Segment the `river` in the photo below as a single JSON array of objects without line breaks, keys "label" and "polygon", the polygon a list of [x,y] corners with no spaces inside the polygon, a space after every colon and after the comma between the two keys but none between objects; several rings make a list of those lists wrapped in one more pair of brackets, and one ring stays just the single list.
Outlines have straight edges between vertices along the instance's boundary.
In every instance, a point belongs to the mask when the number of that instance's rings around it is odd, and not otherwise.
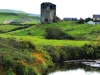
[{"label": "river", "polygon": [[[100,67],[96,68],[98,67],[93,67],[92,65],[92,67],[89,65],[83,63],[75,62],[65,62],[57,64],[55,66],[48,69],[46,74],[44,75],[100,75]],[[93,63],[92,62],[92,64],[93,64]]]}]

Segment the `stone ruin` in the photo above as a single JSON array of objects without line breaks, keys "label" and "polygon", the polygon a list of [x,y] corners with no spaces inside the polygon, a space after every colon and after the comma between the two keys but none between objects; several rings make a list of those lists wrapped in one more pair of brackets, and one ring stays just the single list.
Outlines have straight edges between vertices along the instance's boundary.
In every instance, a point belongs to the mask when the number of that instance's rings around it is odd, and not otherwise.
[{"label": "stone ruin", "polygon": [[56,5],[48,2],[44,2],[46,3],[42,3],[41,6],[41,17],[40,22],[43,24],[47,23],[51,23],[60,21],[60,17],[59,19],[56,15]]}]

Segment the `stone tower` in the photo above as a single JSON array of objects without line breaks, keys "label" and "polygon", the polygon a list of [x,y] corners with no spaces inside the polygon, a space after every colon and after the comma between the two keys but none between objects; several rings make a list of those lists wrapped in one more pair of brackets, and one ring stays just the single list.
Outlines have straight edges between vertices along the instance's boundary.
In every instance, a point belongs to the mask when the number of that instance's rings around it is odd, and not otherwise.
[{"label": "stone tower", "polygon": [[42,3],[41,6],[41,17],[40,21],[42,24],[49,23],[57,22],[59,18],[56,16],[56,5],[48,2],[44,2],[46,3]]}]

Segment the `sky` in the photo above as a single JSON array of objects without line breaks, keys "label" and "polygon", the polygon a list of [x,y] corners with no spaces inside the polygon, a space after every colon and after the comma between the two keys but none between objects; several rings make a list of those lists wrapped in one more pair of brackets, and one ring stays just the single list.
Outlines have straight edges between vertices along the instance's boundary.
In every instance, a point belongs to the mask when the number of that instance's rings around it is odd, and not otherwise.
[{"label": "sky", "polygon": [[57,8],[56,9],[57,11],[56,12],[57,16],[61,18],[62,20],[64,17],[77,18],[81,18],[79,17],[84,18],[91,17],[92,19],[93,14],[100,14],[100,0],[0,0],[0,9],[8,9],[19,10],[30,13],[36,14],[40,14],[40,4],[43,2],[50,2],[54,4],[56,4]]}]

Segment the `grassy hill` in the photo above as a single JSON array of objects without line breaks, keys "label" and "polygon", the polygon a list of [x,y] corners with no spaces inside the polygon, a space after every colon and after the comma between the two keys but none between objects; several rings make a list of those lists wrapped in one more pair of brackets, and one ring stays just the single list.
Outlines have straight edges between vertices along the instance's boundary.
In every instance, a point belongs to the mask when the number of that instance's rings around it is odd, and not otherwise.
[{"label": "grassy hill", "polygon": [[11,13],[17,13],[15,14],[19,13],[26,14],[33,16],[41,16],[37,14],[34,14],[28,13],[21,11],[17,10],[5,9],[0,9],[0,12],[4,12]]},{"label": "grassy hill", "polygon": [[[1,38],[0,39],[0,75],[41,75],[44,71],[48,69],[49,66],[53,66],[53,62],[57,62],[62,61],[80,59],[95,59],[100,58],[100,43],[98,43],[100,40],[100,34],[99,36],[100,30],[100,25],[96,25],[80,24],[76,24],[75,22],[71,22],[61,21],[63,22],[48,24],[36,24],[30,27],[23,29],[19,29],[9,32],[10,30],[15,29],[20,27],[20,24],[19,26],[13,25],[1,25],[0,30],[4,32],[3,34],[1,31],[0,37],[3,37]],[[47,27],[48,28],[57,28],[61,29],[61,31],[73,37],[75,38],[73,40],[67,39],[46,39],[45,36]],[[51,32],[52,34],[52,29]],[[58,32],[57,30],[56,32]],[[45,75],[44,73],[43,75]],[[31,34],[28,34],[29,33]]]},{"label": "grassy hill", "polygon": [[[89,59],[96,59],[100,58],[100,42],[99,44],[100,38],[100,25],[94,25],[82,24],[78,24],[74,22],[68,22],[64,21],[56,23],[48,24],[39,24],[39,16],[38,16],[20,11],[9,10],[5,10],[7,11],[6,13],[3,9],[0,13],[0,24],[1,22],[0,29],[0,75],[43,75],[41,74],[50,69],[47,68],[50,67],[54,65],[54,61],[56,63],[62,61],[70,60]],[[31,21],[28,25],[28,23],[19,24],[15,25],[16,24],[8,25],[2,25],[2,23],[3,21],[8,19],[13,20],[21,20],[22,18],[26,18],[31,20]],[[49,28],[51,28],[51,30],[49,30],[49,35],[53,34],[52,37],[57,34],[59,34],[61,35],[57,37],[61,37],[61,39],[47,39],[46,36],[48,31],[45,31]],[[71,40],[70,38],[62,38],[63,35],[72,37],[75,38]],[[44,75],[46,75],[46,74],[42,74]],[[55,33],[52,33],[53,32]]]},{"label": "grassy hill", "polygon": [[25,13],[25,12],[17,10],[5,9],[0,9],[0,12],[4,12],[15,13]]},{"label": "grassy hill", "polygon": [[1,25],[0,28],[0,33],[3,33],[8,32],[14,29],[21,27],[22,26],[12,25]]},{"label": "grassy hill", "polygon": [[96,40],[100,40],[99,38],[100,38],[99,32],[100,32],[99,28],[100,30],[100,25],[95,25],[81,24],[77,24],[74,22],[66,22],[64,21],[62,22],[50,24],[38,25],[33,26],[23,30],[20,30],[8,33],[7,34],[13,35],[17,36],[22,35],[26,36],[26,33],[29,32],[32,34],[30,35],[37,36],[44,36],[45,32],[45,29],[49,27],[57,28],[61,28],[63,31],[76,38],[76,40],[90,40],[91,41]]},{"label": "grassy hill", "polygon": [[32,14],[23,12],[23,11],[12,10],[4,9],[0,9],[0,24],[1,24],[6,20],[20,20],[24,18],[26,18],[30,20],[30,23],[39,23],[40,18],[39,15]]},{"label": "grassy hill", "polygon": [[27,40],[28,41],[23,41],[21,42],[15,41],[14,37],[13,39],[8,38],[6,39],[0,38],[0,75],[41,75],[42,72],[40,71],[45,71],[43,70],[47,69],[47,67],[53,64],[50,57],[47,52],[42,50],[38,50],[35,45],[31,42]]},{"label": "grassy hill", "polygon": [[[14,31],[10,32],[3,33],[1,36],[6,37],[15,37],[19,39],[28,39],[35,43],[37,45],[46,45],[61,46],[66,46],[70,45],[75,46],[81,46],[87,43],[95,42],[95,43],[99,41],[100,39],[99,31],[100,25],[95,25],[81,24],[77,24],[74,22],[67,22],[63,21],[63,22],[48,24],[40,25],[42,24],[35,25],[28,28]],[[45,39],[45,36],[44,36],[46,32],[45,33],[46,28],[52,28],[50,27],[55,28],[60,28],[61,30],[69,35],[74,37],[75,39],[76,40],[61,39],[63,40],[51,39]],[[27,34],[30,33],[30,35]]]}]

